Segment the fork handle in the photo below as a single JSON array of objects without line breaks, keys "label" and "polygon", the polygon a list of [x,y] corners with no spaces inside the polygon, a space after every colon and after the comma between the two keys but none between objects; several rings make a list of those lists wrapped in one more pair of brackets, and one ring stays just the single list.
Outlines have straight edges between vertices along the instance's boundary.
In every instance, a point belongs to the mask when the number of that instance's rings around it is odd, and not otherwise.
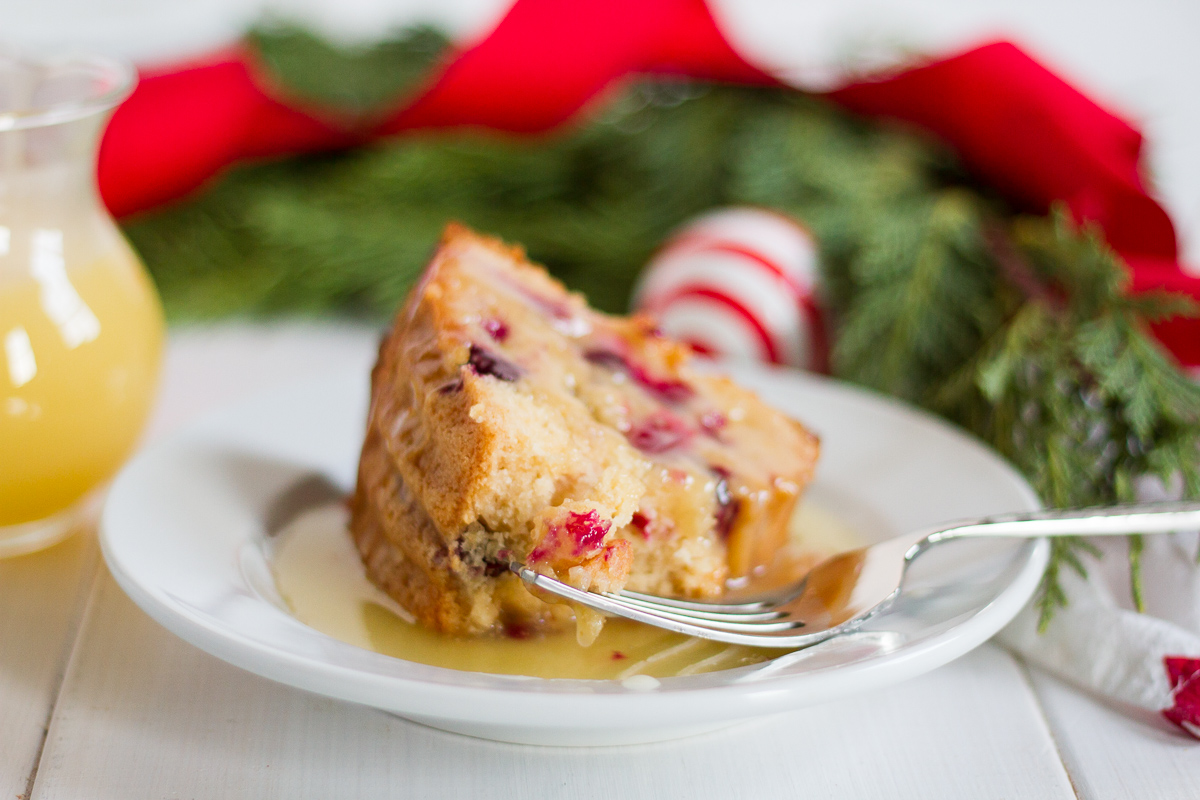
[{"label": "fork handle", "polygon": [[959,538],[990,536],[1029,538],[1081,535],[1115,535],[1139,533],[1157,533],[1200,529],[1200,502],[1176,501],[1090,508],[1069,509],[996,515],[975,520],[954,523],[928,534],[925,540],[928,544]]}]

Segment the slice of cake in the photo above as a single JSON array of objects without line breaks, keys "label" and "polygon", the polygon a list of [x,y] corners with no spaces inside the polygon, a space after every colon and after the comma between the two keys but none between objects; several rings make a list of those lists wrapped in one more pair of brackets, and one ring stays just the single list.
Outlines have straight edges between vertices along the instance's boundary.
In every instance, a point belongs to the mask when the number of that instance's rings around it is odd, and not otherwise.
[{"label": "slice of cake", "polygon": [[[625,588],[665,595],[712,597],[722,593],[727,581],[767,564],[785,541],[787,521],[818,457],[818,441],[806,429],[727,380],[695,371],[687,347],[661,337],[646,317],[617,318],[594,311],[513,248],[450,224],[425,274],[412,291],[382,346],[372,376],[372,398],[350,525],[370,578],[427,626],[462,635],[497,630],[519,635],[568,623],[572,610],[535,598],[506,566],[514,559],[581,588],[603,591]],[[582,641],[598,631],[599,619],[580,614]]]}]

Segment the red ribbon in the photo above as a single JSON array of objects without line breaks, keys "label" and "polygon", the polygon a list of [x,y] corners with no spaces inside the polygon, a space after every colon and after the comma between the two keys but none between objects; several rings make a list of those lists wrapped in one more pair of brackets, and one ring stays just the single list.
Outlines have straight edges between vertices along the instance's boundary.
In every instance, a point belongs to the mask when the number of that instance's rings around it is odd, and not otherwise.
[{"label": "red ribbon", "polygon": [[1163,659],[1173,699],[1172,708],[1162,710],[1163,716],[1195,738],[1200,738],[1200,659],[1175,656],[1168,656]]},{"label": "red ribbon", "polygon": [[[774,85],[777,81],[742,58],[725,40],[703,0],[518,0],[489,37],[451,58],[426,91],[369,131],[357,130],[272,96],[246,50],[227,51],[205,63],[147,76],[113,116],[102,145],[99,168],[100,193],[116,217],[146,210],[188,193],[237,160],[342,147],[376,136],[417,128],[480,125],[515,132],[543,132],[568,120],[614,82],[632,73],[671,74],[738,83]],[[1000,41],[879,79],[852,84],[831,92],[828,97],[856,112],[902,119],[928,128],[956,148],[968,166],[1021,207],[1042,213],[1055,201],[1064,201],[1077,219],[1097,222],[1132,269],[1133,290],[1168,289],[1200,297],[1200,280],[1184,273],[1178,265],[1174,229],[1166,211],[1148,194],[1140,176],[1141,134],[1012,45]],[[1154,331],[1184,364],[1200,365],[1200,320],[1179,318],[1157,325]]]}]

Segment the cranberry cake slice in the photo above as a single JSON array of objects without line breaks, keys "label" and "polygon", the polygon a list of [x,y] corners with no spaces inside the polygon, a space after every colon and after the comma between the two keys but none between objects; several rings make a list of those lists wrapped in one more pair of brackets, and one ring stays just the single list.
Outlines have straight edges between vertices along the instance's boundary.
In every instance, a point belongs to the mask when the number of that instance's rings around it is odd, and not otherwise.
[{"label": "cranberry cake slice", "polygon": [[[441,631],[464,635],[496,630],[520,635],[569,623],[572,610],[537,599],[506,566],[514,559],[581,588],[604,591],[627,587],[658,594],[708,598],[721,593],[728,578],[745,575],[769,562],[784,542],[788,518],[813,469],[819,446],[812,434],[728,380],[694,371],[687,347],[661,337],[645,317],[617,318],[594,311],[513,248],[450,224],[426,272],[399,314],[372,373],[372,398],[350,527],[371,579],[425,624]],[[579,613],[581,642],[599,632],[599,618]]]}]

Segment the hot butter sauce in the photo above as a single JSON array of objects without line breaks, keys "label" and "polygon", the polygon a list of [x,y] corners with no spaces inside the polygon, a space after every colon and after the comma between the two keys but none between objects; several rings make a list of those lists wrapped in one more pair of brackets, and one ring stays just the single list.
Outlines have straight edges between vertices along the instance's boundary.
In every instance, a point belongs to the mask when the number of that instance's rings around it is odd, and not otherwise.
[{"label": "hot butter sauce", "polygon": [[[409,661],[459,670],[550,678],[623,679],[638,675],[669,677],[722,670],[765,661],[778,655],[780,651],[723,644],[676,634],[623,619],[611,618],[590,648],[578,646],[573,629],[555,635],[459,638],[439,634],[413,622],[408,614],[367,580],[360,559],[346,531],[346,513],[341,505],[329,505],[303,515],[278,535],[271,557],[279,594],[297,619],[330,636],[353,645]],[[776,563],[764,573],[731,587],[730,596],[749,595],[793,582],[824,556],[863,544],[861,538],[840,519],[808,500],[800,504],[790,524],[790,539]]]}]

